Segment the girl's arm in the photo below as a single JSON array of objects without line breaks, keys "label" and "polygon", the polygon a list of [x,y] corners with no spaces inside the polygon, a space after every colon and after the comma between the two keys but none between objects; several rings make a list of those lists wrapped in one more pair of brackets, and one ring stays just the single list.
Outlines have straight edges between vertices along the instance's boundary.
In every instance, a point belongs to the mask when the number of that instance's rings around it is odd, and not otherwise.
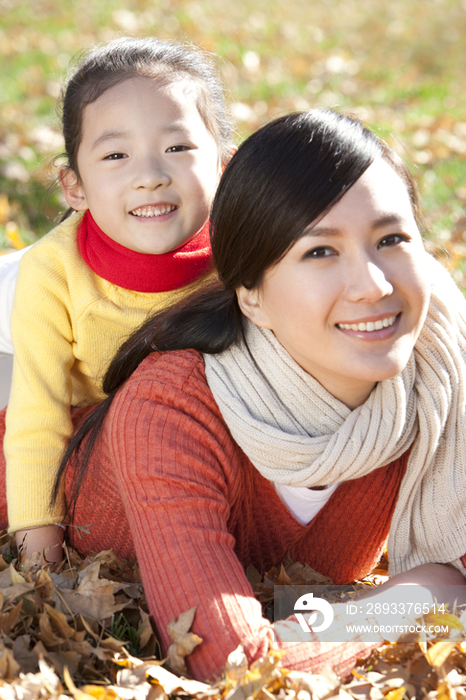
[{"label": "girl's arm", "polygon": [[[6,419],[7,427],[4,446],[7,463],[7,492],[10,530],[17,531],[61,522],[64,514],[62,501],[53,512],[49,508],[51,490],[64,446],[72,431],[70,412],[72,394],[71,370],[74,360],[72,345],[73,339],[70,316],[70,299],[59,254],[42,241],[22,259],[18,277],[12,321],[12,329],[15,351],[12,386]],[[40,550],[49,545],[48,534],[41,543],[39,529],[28,540],[28,554],[32,553],[30,546],[33,539]]]},{"label": "girl's arm", "polygon": [[60,525],[45,525],[45,526],[28,529],[19,530],[15,532],[15,538],[18,549],[21,547],[28,558],[35,552],[40,552],[44,553],[45,560],[50,563],[56,563],[62,561],[63,557],[62,547],[64,536],[64,528]]}]

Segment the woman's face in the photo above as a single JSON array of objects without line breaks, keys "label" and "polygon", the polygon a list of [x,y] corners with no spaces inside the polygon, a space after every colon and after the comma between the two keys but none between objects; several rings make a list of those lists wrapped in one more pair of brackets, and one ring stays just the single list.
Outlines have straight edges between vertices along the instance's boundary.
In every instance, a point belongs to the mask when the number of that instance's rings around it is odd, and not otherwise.
[{"label": "woman's face", "polygon": [[259,287],[252,290],[238,289],[238,296],[241,309],[256,325],[271,329],[281,344],[301,367],[315,378],[333,395],[352,409],[364,402],[377,382],[394,376],[405,367],[421,329],[427,312],[430,290],[426,269],[426,255],[405,184],[388,163],[378,158],[334,207],[315,226],[311,225],[280,262],[267,270]]}]

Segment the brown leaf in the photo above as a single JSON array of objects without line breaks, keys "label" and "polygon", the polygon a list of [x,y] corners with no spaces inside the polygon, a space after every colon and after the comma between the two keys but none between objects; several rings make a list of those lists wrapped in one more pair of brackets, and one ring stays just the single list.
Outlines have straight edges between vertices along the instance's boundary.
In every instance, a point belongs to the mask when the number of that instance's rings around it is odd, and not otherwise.
[{"label": "brown leaf", "polygon": [[45,604],[44,606],[44,610],[48,615],[51,621],[53,629],[64,639],[73,638],[75,637],[75,629],[68,624],[66,617],[62,612],[56,609],[49,605]]},{"label": "brown leaf", "polygon": [[8,613],[0,614],[0,629],[5,635],[10,635],[11,631],[17,623],[19,619],[23,603],[21,599]]},{"label": "brown leaf", "polygon": [[38,656],[30,649],[31,639],[30,635],[25,634],[16,638],[13,642],[13,653],[16,660],[19,664],[23,673],[28,673],[37,671],[38,665]]},{"label": "brown leaf", "polygon": [[144,649],[148,644],[151,639],[154,635],[150,620],[150,615],[141,609],[139,611],[141,621],[138,628],[138,632],[140,640],[140,649]]},{"label": "brown leaf", "polygon": [[3,641],[0,641],[0,678],[5,679],[12,679],[17,676],[20,670],[20,667],[18,663],[15,659],[12,651],[4,646]]},{"label": "brown leaf", "polygon": [[104,587],[92,597],[82,596],[76,591],[70,591],[62,590],[61,595],[66,604],[71,611],[76,614],[80,614],[95,621],[100,622],[107,619],[127,606],[130,601],[126,601],[122,603],[115,604],[111,586],[107,586],[104,593]]},{"label": "brown leaf", "polygon": [[42,568],[39,573],[38,577],[36,581],[36,590],[38,590],[42,599],[47,600],[51,599],[53,595],[54,589],[54,585],[51,577],[49,572],[46,568]]},{"label": "brown leaf", "polygon": [[50,620],[46,614],[42,613],[39,619],[39,627],[40,631],[38,636],[45,646],[47,650],[54,649],[60,645],[66,640],[56,635],[52,628]]},{"label": "brown leaf", "polygon": [[191,654],[195,647],[202,643],[203,640],[197,635],[189,631],[194,619],[197,606],[180,614],[177,621],[173,619],[167,624],[167,632],[173,641],[168,650],[167,655],[167,661],[169,666],[177,673],[182,674],[186,674],[187,670],[185,662],[185,657]]}]

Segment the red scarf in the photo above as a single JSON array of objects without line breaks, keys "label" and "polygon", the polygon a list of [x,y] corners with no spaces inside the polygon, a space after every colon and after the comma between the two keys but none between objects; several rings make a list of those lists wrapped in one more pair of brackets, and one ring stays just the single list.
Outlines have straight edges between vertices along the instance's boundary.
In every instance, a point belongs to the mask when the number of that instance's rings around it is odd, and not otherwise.
[{"label": "red scarf", "polygon": [[171,291],[189,285],[208,271],[212,266],[209,233],[209,221],[204,226],[200,232],[174,251],[158,255],[141,253],[128,249],[110,238],[98,227],[89,210],[87,210],[78,229],[78,243],[80,252],[86,264],[99,276],[115,285],[132,291],[154,293]]}]

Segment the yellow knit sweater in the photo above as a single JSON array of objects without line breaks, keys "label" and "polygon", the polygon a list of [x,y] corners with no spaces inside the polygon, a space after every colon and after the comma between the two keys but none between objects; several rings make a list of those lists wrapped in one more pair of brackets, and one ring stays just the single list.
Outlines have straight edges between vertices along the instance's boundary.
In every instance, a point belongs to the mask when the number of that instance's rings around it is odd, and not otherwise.
[{"label": "yellow knit sweater", "polygon": [[64,449],[73,429],[70,414],[70,406],[82,406],[101,401],[103,397],[100,384],[109,362],[122,342],[153,312],[171,303],[191,289],[196,283],[179,290],[157,293],[134,292],[117,286],[99,277],[84,263],[78,247],[77,231],[82,215],[75,214],[54,229],[25,254],[19,270],[12,320],[12,330],[15,353],[12,387],[7,413],[4,447],[7,464],[7,494],[10,531],[61,522],[65,513],[62,496],[52,511],[49,507],[50,494]]}]

